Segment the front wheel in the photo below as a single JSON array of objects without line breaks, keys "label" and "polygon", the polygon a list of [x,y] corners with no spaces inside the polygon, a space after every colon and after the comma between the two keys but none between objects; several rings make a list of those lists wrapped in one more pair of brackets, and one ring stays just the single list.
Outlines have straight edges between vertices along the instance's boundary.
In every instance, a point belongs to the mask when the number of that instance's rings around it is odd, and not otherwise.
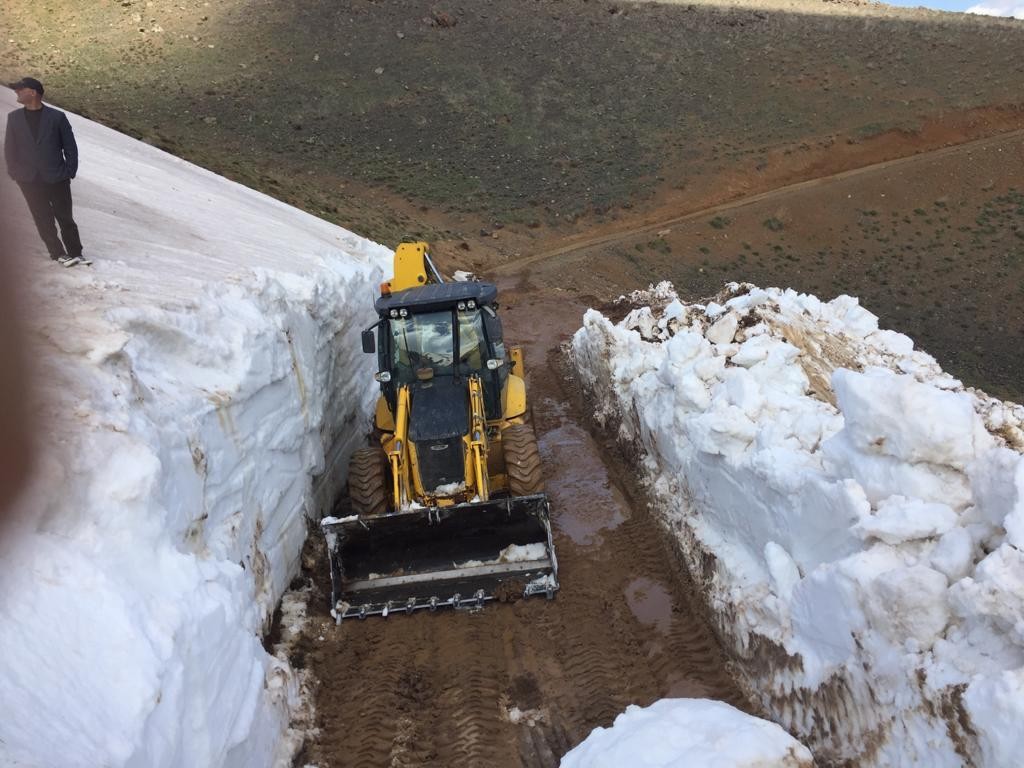
[{"label": "front wheel", "polygon": [[514,496],[522,496],[543,493],[544,487],[541,459],[536,438],[532,427],[522,424],[508,426],[501,434],[510,493]]},{"label": "front wheel", "polygon": [[385,514],[388,507],[389,490],[385,456],[381,449],[371,447],[357,450],[352,456],[349,466],[349,489],[353,512],[359,515],[375,516]]}]

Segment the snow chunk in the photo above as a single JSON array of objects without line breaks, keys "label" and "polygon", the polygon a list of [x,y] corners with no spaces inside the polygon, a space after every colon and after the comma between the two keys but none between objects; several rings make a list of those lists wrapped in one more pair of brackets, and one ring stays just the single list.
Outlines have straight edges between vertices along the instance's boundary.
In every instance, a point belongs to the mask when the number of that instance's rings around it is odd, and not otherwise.
[{"label": "snow chunk", "polygon": [[865,611],[872,629],[879,632],[894,645],[903,647],[908,639],[916,642],[915,650],[925,650],[931,647],[949,621],[949,608],[946,598],[947,579],[943,574],[924,566],[914,566],[907,568],[898,568],[883,573],[870,584],[863,601]]},{"label": "snow chunk", "polygon": [[1024,647],[1024,578],[1024,553],[1009,544],[1004,544],[979,562],[972,576],[962,579],[950,588],[949,596],[954,609],[963,617],[988,624],[993,631],[1011,638],[1016,645]]},{"label": "snow chunk", "polygon": [[503,563],[525,562],[543,560],[547,558],[547,545],[541,542],[524,545],[509,545],[499,552],[497,558],[487,561],[471,560],[454,563],[457,567],[471,568]]},{"label": "snow chunk", "polygon": [[667,766],[684,766],[691,768],[808,768],[814,764],[810,751],[774,723],[745,714],[724,702],[701,699],[664,699],[644,708],[632,704],[616,718],[611,728],[598,727],[580,744],[562,758],[559,768],[661,768]]},{"label": "snow chunk", "polygon": [[957,523],[957,514],[945,504],[924,502],[919,499],[911,499],[901,496],[892,496],[881,502],[877,511],[865,516],[854,528],[854,533],[864,539],[875,538],[890,544],[938,536],[952,529]]},{"label": "snow chunk", "polygon": [[323,517],[320,521],[320,525],[324,527],[332,525],[343,524],[357,521],[360,517],[357,515],[350,515],[341,518],[330,516]]},{"label": "snow chunk", "polygon": [[954,528],[943,535],[929,557],[929,561],[932,567],[946,575],[950,582],[955,582],[967,575],[973,564],[973,553],[974,545],[969,532],[963,528]]},{"label": "snow chunk", "polygon": [[995,525],[1005,527],[1008,542],[1019,548],[1024,548],[1024,456],[1010,448],[1001,447],[974,464],[969,471],[973,486],[977,513],[984,519]]},{"label": "snow chunk", "polygon": [[780,344],[767,335],[757,335],[742,343],[739,349],[731,358],[731,362],[736,366],[750,367],[766,359],[771,349]]},{"label": "snow chunk", "polygon": [[499,562],[509,563],[542,560],[547,557],[547,548],[545,543],[534,543],[527,545],[510,545],[502,550],[499,556]]},{"label": "snow chunk", "polygon": [[708,303],[704,310],[707,317],[711,318],[715,318],[720,316],[727,311],[727,308],[713,301]]},{"label": "snow chunk", "polygon": [[738,327],[738,316],[734,313],[729,312],[719,319],[709,328],[705,335],[708,340],[716,344],[728,344],[732,342]]},{"label": "snow chunk", "polygon": [[889,456],[911,464],[923,462],[962,470],[984,451],[994,446],[968,395],[964,393],[948,392],[916,381],[914,377],[880,369],[874,369],[861,373],[840,369],[833,376],[833,387],[846,423],[846,432],[854,446],[866,453]]}]

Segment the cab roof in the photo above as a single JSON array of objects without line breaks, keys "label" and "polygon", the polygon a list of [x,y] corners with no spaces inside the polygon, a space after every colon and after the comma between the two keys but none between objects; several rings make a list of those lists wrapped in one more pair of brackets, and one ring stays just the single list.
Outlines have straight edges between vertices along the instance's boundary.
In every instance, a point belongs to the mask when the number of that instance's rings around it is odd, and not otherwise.
[{"label": "cab roof", "polygon": [[487,305],[493,303],[497,296],[497,287],[490,283],[473,281],[461,282],[432,283],[391,294],[382,295],[375,302],[375,308],[380,316],[387,316],[391,309],[405,308],[412,312],[423,312],[451,308],[461,301],[475,300],[478,305]]}]

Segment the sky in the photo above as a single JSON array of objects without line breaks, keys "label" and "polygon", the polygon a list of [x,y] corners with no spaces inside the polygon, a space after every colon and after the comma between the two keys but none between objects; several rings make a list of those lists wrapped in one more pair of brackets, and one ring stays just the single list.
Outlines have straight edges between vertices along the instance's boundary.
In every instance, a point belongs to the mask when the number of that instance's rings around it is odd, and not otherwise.
[{"label": "sky", "polygon": [[883,0],[891,5],[910,7],[924,6],[931,9],[962,12],[967,11],[1003,16],[1014,16],[1018,18],[1024,18],[1024,0]]}]

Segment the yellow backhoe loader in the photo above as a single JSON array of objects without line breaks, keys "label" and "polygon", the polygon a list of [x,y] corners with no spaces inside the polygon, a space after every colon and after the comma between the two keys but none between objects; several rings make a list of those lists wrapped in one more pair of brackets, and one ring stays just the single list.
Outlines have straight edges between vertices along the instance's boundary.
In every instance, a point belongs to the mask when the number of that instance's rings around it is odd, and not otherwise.
[{"label": "yellow backhoe loader", "polygon": [[376,404],[372,446],[355,451],[349,466],[350,516],[321,521],[330,554],[333,614],[336,620],[444,607],[482,606],[486,601],[542,594],[552,598],[558,587],[557,566],[536,438],[529,422],[521,347],[505,347],[494,285],[483,282],[444,282],[429,258],[426,243],[404,243],[394,253],[394,277],[383,285],[375,306],[379,320],[362,334],[363,352],[377,354],[381,394]]}]

